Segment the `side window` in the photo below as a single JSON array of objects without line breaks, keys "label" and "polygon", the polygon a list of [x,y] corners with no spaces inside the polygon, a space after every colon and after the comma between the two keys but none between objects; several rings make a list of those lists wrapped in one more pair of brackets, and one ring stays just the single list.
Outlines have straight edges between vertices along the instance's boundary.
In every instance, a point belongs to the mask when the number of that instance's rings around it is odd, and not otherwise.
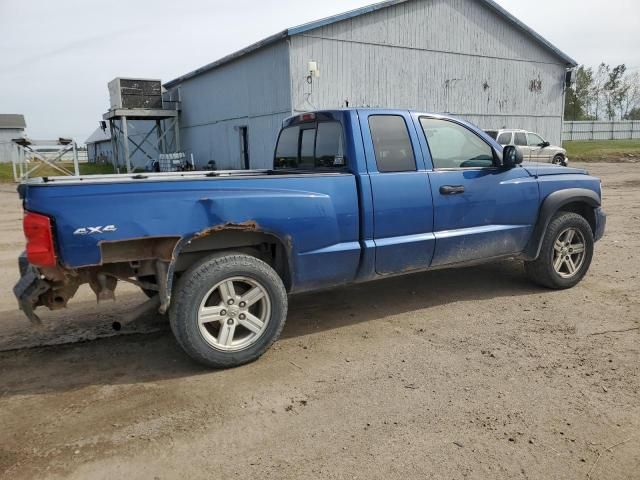
[{"label": "side window", "polygon": [[391,115],[373,115],[369,117],[369,125],[373,141],[378,171],[382,173],[417,171],[416,163],[412,146],[407,126],[403,117]]},{"label": "side window", "polygon": [[316,167],[325,168],[341,167],[345,166],[342,127],[340,123],[336,122],[323,122],[318,124],[315,151],[315,159]]},{"label": "side window", "polygon": [[514,144],[517,146],[526,146],[528,145],[526,135],[524,132],[517,132],[515,133]]},{"label": "side window", "polygon": [[512,135],[514,135],[510,132],[507,132],[503,133],[498,137],[497,142],[501,145],[507,145],[511,144]]},{"label": "side window", "polygon": [[528,145],[531,147],[536,147],[545,141],[541,138],[541,137],[536,134],[532,133],[528,133]]},{"label": "side window", "polygon": [[464,127],[454,122],[423,117],[420,121],[428,143],[435,169],[447,169],[489,167],[494,166],[494,158],[493,149],[479,137]]},{"label": "side window", "polygon": [[296,168],[298,164],[298,142],[300,129],[296,126],[283,129],[278,140],[275,157],[275,168]]}]

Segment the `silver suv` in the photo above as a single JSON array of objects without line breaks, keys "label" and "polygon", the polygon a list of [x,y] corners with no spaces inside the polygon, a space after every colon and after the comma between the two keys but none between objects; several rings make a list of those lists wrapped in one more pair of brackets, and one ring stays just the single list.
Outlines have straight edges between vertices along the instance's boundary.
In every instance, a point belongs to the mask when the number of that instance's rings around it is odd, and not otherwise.
[{"label": "silver suv", "polygon": [[566,150],[560,147],[553,146],[539,135],[535,133],[516,129],[501,129],[499,130],[487,130],[486,133],[496,140],[500,144],[504,146],[509,145],[514,145],[519,147],[522,152],[525,161],[551,163],[558,165],[568,166],[569,161]]}]

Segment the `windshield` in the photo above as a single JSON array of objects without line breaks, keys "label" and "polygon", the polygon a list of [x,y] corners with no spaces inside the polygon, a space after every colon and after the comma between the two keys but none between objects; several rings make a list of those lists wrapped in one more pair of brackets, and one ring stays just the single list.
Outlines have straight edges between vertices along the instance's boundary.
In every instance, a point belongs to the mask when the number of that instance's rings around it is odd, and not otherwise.
[{"label": "windshield", "polygon": [[485,131],[485,133],[489,135],[489,136],[495,140],[497,138],[498,132],[499,131],[490,130]]}]

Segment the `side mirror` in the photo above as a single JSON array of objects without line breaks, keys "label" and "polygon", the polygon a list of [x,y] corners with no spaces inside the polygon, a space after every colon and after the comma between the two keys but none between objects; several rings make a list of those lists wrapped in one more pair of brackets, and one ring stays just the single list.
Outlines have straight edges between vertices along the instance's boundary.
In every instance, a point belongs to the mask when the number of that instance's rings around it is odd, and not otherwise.
[{"label": "side mirror", "polygon": [[540,144],[538,145],[542,148],[550,147],[548,146],[552,145],[547,141],[544,141]]},{"label": "side mirror", "polygon": [[508,168],[513,168],[523,162],[523,155],[521,150],[517,146],[509,145],[504,147],[502,157],[503,158],[502,163],[503,167]]}]

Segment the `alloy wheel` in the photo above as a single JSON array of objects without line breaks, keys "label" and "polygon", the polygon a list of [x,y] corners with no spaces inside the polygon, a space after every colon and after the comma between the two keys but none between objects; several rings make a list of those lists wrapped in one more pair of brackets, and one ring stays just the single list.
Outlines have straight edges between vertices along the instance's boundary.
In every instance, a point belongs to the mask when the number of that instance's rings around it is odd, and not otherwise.
[{"label": "alloy wheel", "polygon": [[229,278],[215,285],[203,298],[198,313],[198,320],[200,332],[204,339],[214,348],[225,352],[239,351],[247,348],[256,342],[264,333],[268,324],[271,314],[271,303],[268,292],[264,286],[254,279],[242,276]]},{"label": "alloy wheel", "polygon": [[568,228],[560,233],[554,244],[553,268],[556,273],[563,278],[568,279],[572,278],[578,274],[584,263],[585,259],[585,238],[581,231],[575,228]]}]

